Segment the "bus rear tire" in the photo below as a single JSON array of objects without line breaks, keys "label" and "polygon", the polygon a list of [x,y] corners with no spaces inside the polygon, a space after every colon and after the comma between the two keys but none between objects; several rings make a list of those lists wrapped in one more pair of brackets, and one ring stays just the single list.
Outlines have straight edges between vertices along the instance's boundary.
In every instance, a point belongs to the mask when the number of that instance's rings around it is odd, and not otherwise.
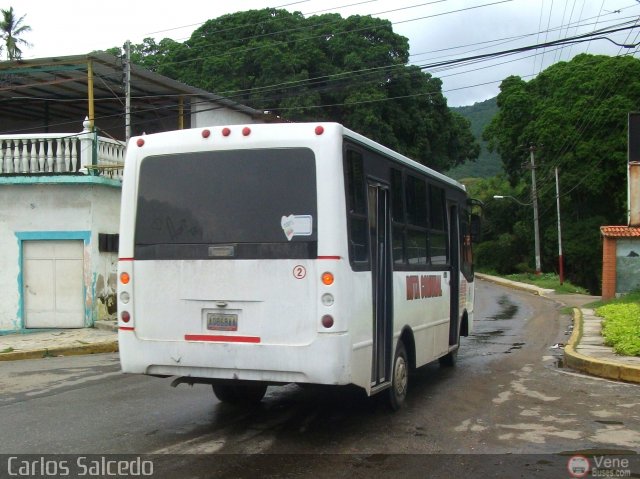
[{"label": "bus rear tire", "polygon": [[239,405],[254,405],[260,402],[263,398],[266,392],[267,386],[262,384],[216,384],[212,385],[213,391],[215,395],[221,402]]},{"label": "bus rear tire", "polygon": [[400,409],[405,400],[408,388],[409,366],[407,355],[403,342],[399,341],[397,345],[392,368],[391,387],[386,390],[387,398],[387,403],[391,410],[396,411]]}]

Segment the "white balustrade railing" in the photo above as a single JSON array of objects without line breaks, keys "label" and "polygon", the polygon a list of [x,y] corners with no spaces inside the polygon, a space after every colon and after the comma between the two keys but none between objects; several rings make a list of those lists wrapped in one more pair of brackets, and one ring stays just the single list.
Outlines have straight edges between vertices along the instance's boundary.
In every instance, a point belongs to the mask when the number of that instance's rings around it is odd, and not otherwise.
[{"label": "white balustrade railing", "polygon": [[95,148],[97,155],[96,163],[93,162],[93,144],[95,136],[86,130],[82,133],[56,134],[8,135],[0,135],[0,175],[17,174],[42,174],[47,175],[67,173],[80,173],[106,176],[121,179],[126,147],[124,142],[102,137],[97,137],[97,144]]},{"label": "white balustrade railing", "polygon": [[98,137],[97,144],[97,170],[103,175],[121,179],[123,171],[126,148],[125,143],[120,141],[102,137]]},{"label": "white balustrade railing", "polygon": [[79,139],[77,135],[41,134],[39,135],[0,135],[0,174],[6,174],[65,173],[78,171],[79,167]]}]

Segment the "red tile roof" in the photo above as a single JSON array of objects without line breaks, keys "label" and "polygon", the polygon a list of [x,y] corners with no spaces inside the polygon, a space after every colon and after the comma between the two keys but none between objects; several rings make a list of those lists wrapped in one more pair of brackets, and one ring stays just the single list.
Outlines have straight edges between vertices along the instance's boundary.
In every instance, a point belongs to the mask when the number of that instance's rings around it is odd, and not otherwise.
[{"label": "red tile roof", "polygon": [[603,226],[600,228],[602,236],[609,237],[629,237],[640,238],[640,227],[618,226]]}]

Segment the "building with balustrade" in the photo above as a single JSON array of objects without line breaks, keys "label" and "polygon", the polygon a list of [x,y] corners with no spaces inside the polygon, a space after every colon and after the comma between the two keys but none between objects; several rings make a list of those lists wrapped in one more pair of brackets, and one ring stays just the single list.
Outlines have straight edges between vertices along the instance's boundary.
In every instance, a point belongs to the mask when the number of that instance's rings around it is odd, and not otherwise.
[{"label": "building with balustrade", "polygon": [[[104,53],[0,63],[0,252],[0,333],[56,328],[76,328],[89,327],[115,312],[115,297],[121,178],[128,136],[183,128],[263,122],[266,117],[260,112],[209,92],[183,84],[135,65],[128,66],[121,59]],[[126,70],[130,79],[123,85]]]}]

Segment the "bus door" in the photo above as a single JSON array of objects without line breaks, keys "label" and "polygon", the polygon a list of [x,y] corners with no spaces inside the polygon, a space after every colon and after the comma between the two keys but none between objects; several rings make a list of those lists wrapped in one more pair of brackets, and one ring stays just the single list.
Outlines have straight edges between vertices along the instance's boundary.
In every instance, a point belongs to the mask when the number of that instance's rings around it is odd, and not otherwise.
[{"label": "bus door", "polygon": [[459,314],[460,266],[460,245],[458,215],[458,206],[455,204],[449,204],[449,253],[451,269],[450,274],[450,322],[449,345],[452,346],[458,343],[459,329]]},{"label": "bus door", "polygon": [[388,186],[369,180],[368,187],[368,217],[370,240],[370,252],[373,292],[373,308],[372,329],[373,339],[371,384],[373,389],[390,381],[393,326],[392,315],[392,294],[393,290],[392,279],[392,260],[389,191]]}]

